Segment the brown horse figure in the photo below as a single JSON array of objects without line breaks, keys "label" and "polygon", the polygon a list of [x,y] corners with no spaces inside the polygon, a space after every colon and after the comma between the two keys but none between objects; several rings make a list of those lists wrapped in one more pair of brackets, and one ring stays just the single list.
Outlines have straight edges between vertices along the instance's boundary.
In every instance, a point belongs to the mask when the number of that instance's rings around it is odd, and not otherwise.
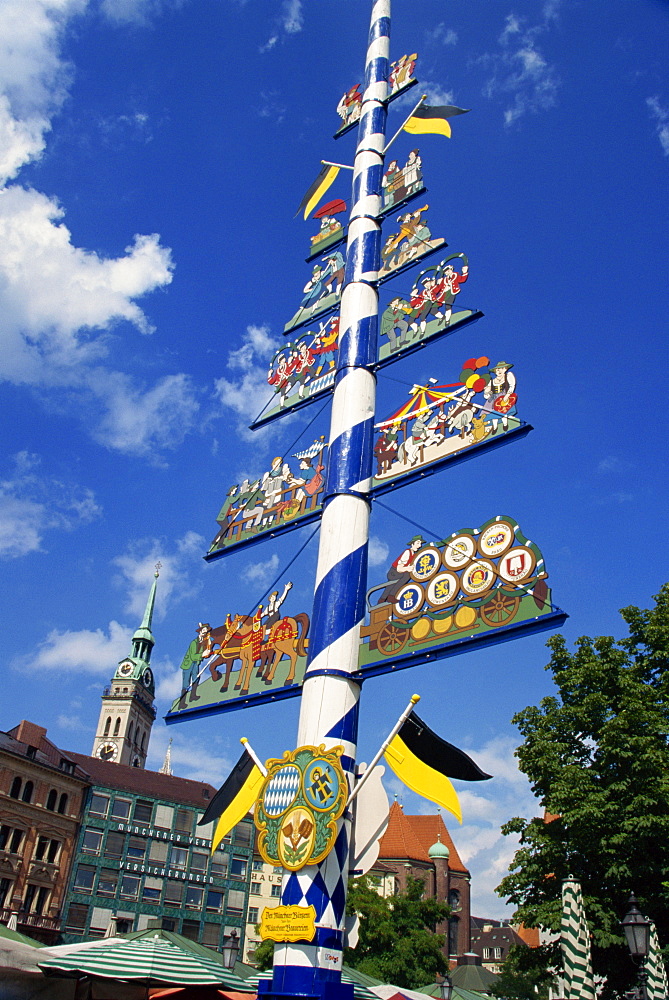
[{"label": "brown horse figure", "polygon": [[254,616],[237,616],[234,622],[234,631],[227,630],[223,627],[212,632],[212,637],[219,642],[221,647],[216,656],[209,664],[210,675],[217,682],[222,676],[217,668],[225,663],[225,678],[220,690],[224,692],[228,690],[232,670],[236,659],[242,660],[239,675],[234,687],[243,694],[247,694],[254,664],[259,661],[259,674],[264,668],[264,682],[272,685],[277,664],[287,655],[291,661],[285,684],[291,684],[294,679],[297,657],[306,654],[307,638],[310,622],[308,614],[300,613],[294,617],[285,617],[273,625],[267,641],[263,642],[264,631],[262,627],[254,629]]},{"label": "brown horse figure", "polygon": [[306,654],[308,642],[307,638],[310,625],[310,619],[306,613],[300,613],[293,617],[285,617],[273,625],[266,643],[263,647],[261,655],[261,664],[265,663],[264,682],[268,685],[272,685],[277,666],[284,656],[288,656],[290,660],[290,667],[284,683],[289,684],[293,683],[295,674],[296,662],[298,657]]}]

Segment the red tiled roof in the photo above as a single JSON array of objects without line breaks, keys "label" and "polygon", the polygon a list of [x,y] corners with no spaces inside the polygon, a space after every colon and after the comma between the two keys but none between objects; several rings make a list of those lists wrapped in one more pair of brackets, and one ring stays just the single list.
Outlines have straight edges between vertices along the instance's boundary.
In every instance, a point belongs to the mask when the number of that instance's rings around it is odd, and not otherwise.
[{"label": "red tiled roof", "polygon": [[89,775],[94,784],[122,790],[163,800],[197,806],[204,811],[217,790],[207,783],[190,780],[144,769],[100,760],[96,758],[68,751],[68,756],[80,765]]},{"label": "red tiled roof", "polygon": [[449,870],[470,874],[461,860],[447,828],[440,813],[434,815],[419,815],[406,817],[408,818],[419,841],[426,851],[439,840],[449,849]]},{"label": "red tiled roof", "polygon": [[532,928],[526,927],[523,923],[515,927],[515,931],[525,944],[532,948],[536,948],[540,946],[540,932],[539,928]]},{"label": "red tiled roof", "polygon": [[442,843],[450,850],[449,869],[468,874],[460,858],[440,814],[429,816],[406,815],[396,801],[391,806],[388,826],[380,844],[379,859],[407,859],[432,864],[428,851],[431,846],[437,842],[439,834]]}]

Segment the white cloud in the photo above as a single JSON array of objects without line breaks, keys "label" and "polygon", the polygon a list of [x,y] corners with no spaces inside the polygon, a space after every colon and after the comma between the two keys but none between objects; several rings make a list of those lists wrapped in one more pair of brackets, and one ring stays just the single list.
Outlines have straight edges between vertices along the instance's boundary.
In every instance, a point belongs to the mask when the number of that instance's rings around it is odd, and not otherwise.
[{"label": "white cloud", "polygon": [[389,548],[387,544],[376,536],[369,537],[368,557],[369,567],[375,567],[386,563],[389,553]]},{"label": "white cloud", "polygon": [[429,33],[430,37],[435,40],[440,42],[444,45],[456,45],[458,40],[458,35],[451,27],[447,27],[445,23],[441,22],[433,31]]},{"label": "white cloud", "polygon": [[230,352],[227,361],[227,367],[230,377],[223,376],[215,381],[215,392],[223,407],[232,411],[238,417],[237,430],[244,438],[257,441],[258,435],[248,431],[248,423],[257,417],[272,395],[267,382],[268,360],[280,348],[280,343],[270,336],[269,327],[249,325],[244,335],[242,346]]},{"label": "white cloud", "polygon": [[284,0],[279,14],[276,20],[277,29],[270,36],[267,42],[259,48],[260,53],[265,53],[272,50],[280,40],[283,41],[286,36],[297,34],[302,31],[303,21],[302,0]]},{"label": "white cloud", "polygon": [[106,633],[102,629],[90,630],[52,630],[38,646],[36,651],[23,657],[14,664],[20,669],[34,671],[69,671],[111,677],[118,662],[128,653],[133,630],[112,620]]},{"label": "white cloud", "polygon": [[142,26],[147,24],[166,9],[177,9],[183,4],[184,0],[102,0],[100,9],[111,22],[124,25],[133,24]]},{"label": "white cloud", "polygon": [[493,72],[487,80],[483,92],[489,99],[500,95],[506,100],[511,99],[511,103],[504,108],[503,114],[505,126],[511,126],[528,113],[537,113],[552,107],[556,104],[560,81],[556,69],[547,60],[539,48],[538,39],[549,30],[553,22],[557,20],[560,0],[547,0],[541,11],[541,20],[533,25],[528,25],[526,19],[509,14],[499,38],[500,52],[483,56],[480,61]]},{"label": "white cloud", "polygon": [[150,588],[153,582],[157,564],[160,563],[159,578],[156,594],[155,617],[160,620],[164,619],[169,608],[180,601],[197,593],[201,587],[199,581],[192,579],[192,570],[201,568],[202,562],[201,557],[206,547],[204,538],[191,531],[171,544],[163,539],[149,538],[132,543],[126,552],[112,560],[113,564],[120,572],[116,582],[127,591],[125,610],[136,619],[143,615]]},{"label": "white cloud", "polygon": [[259,562],[248,565],[242,574],[242,579],[247,582],[265,587],[275,578],[279,563],[279,559],[276,553],[267,560],[263,562]]},{"label": "white cloud", "polygon": [[[66,99],[73,69],[62,57],[60,46],[64,31],[73,18],[87,10],[87,0],[5,0],[0,6],[0,380],[37,388],[47,404],[59,392],[59,401],[75,411],[95,439],[110,448],[144,456],[178,444],[190,430],[197,404],[192,386],[185,375],[171,375],[148,387],[134,384],[125,374],[104,369],[111,328],[124,322],[147,334],[154,331],[138,299],[172,282],[173,263],[169,249],[161,245],[159,234],[136,235],[119,257],[106,257],[94,250],[76,247],[64,220],[66,212],[55,197],[12,182],[23,166],[42,156],[53,117]],[[180,0],[103,0],[102,11],[117,21],[141,21]],[[140,112],[119,117],[120,122],[145,132],[148,117]]]},{"label": "white cloud", "polygon": [[661,105],[658,96],[646,98],[646,103],[656,123],[656,132],[665,156],[669,156],[669,110]]},{"label": "white cloud", "polygon": [[126,374],[98,369],[88,374],[87,385],[94,397],[99,401],[102,412],[92,433],[96,440],[110,448],[136,455],[149,456],[156,463],[161,462],[156,449],[173,449],[179,446],[192,428],[199,408],[196,390],[189,376],[182,374],[166,376],[149,388],[141,387]]},{"label": "white cloud", "polygon": [[171,757],[173,773],[177,776],[199,781],[207,782],[218,788],[228,776],[239,753],[234,758],[225,749],[214,744],[193,738],[192,733],[184,734],[179,726],[168,728],[153,728],[146,764],[152,769],[158,770],[163,764],[170,738],[172,738]]},{"label": "white cloud", "polygon": [[101,511],[91,490],[38,472],[40,461],[39,456],[20,451],[14,458],[10,477],[0,482],[0,557],[16,558],[41,549],[45,533],[52,530],[71,530],[98,517]]}]

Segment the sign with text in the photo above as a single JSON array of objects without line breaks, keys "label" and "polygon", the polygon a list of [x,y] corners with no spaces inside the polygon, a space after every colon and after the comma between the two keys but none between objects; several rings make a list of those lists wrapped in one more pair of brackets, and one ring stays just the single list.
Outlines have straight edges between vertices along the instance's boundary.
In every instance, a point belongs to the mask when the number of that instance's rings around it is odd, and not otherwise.
[{"label": "sign with text", "polygon": [[316,931],[315,921],[316,917],[316,911],[313,905],[305,907],[296,905],[278,906],[272,908],[266,907],[261,914],[260,933],[262,940],[272,940],[276,942],[305,941],[311,941],[315,937]]}]

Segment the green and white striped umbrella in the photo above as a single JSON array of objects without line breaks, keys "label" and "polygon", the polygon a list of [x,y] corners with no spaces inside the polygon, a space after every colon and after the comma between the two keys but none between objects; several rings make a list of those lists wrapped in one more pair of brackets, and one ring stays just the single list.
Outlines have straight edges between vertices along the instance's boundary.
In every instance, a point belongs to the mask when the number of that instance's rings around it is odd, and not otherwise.
[{"label": "green and white striped umbrella", "polygon": [[647,982],[647,988],[649,1000],[664,1000],[669,994],[669,988],[666,971],[662,956],[655,925],[651,922],[650,931],[649,950],[645,965],[648,977]]},{"label": "green and white striped umbrella", "polygon": [[107,945],[103,944],[94,949],[82,949],[60,957],[47,958],[37,963],[46,975],[87,976],[129,981],[151,985],[212,985],[243,991],[248,989],[246,982],[217,963],[186,951],[158,937],[148,939],[124,941]]},{"label": "green and white striped umbrella", "polygon": [[561,946],[563,961],[563,973],[565,981],[565,996],[573,1000],[595,1000],[595,994],[591,959],[590,934],[585,917],[580,886],[574,879],[567,879],[563,882],[562,890]]}]

